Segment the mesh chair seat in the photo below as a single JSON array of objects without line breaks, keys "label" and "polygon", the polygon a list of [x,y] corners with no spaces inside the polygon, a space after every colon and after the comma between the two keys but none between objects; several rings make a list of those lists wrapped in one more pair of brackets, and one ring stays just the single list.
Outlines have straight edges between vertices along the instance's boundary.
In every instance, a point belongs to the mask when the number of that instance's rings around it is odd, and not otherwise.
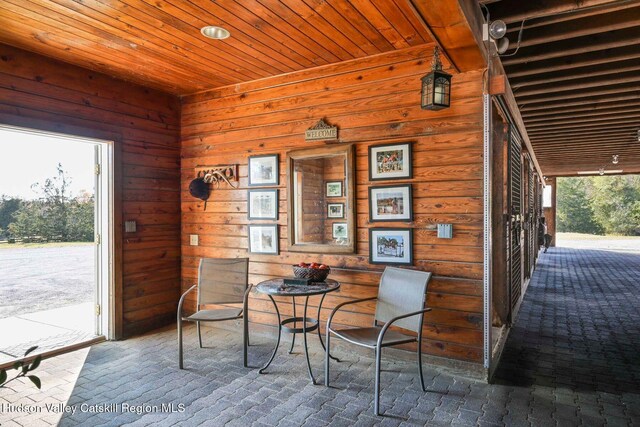
[{"label": "mesh chair seat", "polygon": [[242,313],[242,309],[226,308],[222,309],[201,310],[187,317],[183,317],[183,320],[194,321],[215,321],[230,320],[240,318]]},{"label": "mesh chair seat", "polygon": [[[247,348],[249,344],[248,322],[247,318],[248,312],[248,297],[251,286],[248,282],[248,272],[249,258],[201,258],[198,273],[198,282],[182,294],[178,304],[177,317],[179,369],[184,369],[183,356],[183,325],[184,321],[196,323],[199,346],[203,349],[201,327],[201,322],[210,322],[243,319],[243,365],[247,368]],[[183,306],[189,293],[197,290],[196,312],[189,316],[183,315]],[[215,305],[227,305],[230,304],[242,304],[242,308],[228,307],[217,309],[200,309],[205,306]]]},{"label": "mesh chair seat", "polygon": [[[334,334],[341,338],[354,344],[373,348],[377,346],[378,337],[383,327],[370,327],[368,328],[363,328],[331,330]],[[416,337],[404,334],[394,330],[388,330],[383,338],[382,346],[391,346],[417,341]]]},{"label": "mesh chair seat", "polygon": [[[325,385],[329,387],[329,367],[331,334],[350,343],[373,349],[376,357],[374,395],[374,414],[379,416],[381,356],[383,347],[391,346],[413,342],[417,342],[418,368],[422,390],[426,391],[422,366],[422,340],[424,313],[431,309],[424,307],[426,296],[427,285],[431,277],[431,273],[415,270],[386,267],[381,277],[377,297],[358,299],[341,303],[334,308],[328,319],[326,329],[325,364]],[[347,305],[373,300],[377,300],[374,318],[373,327],[346,329],[332,329],[333,318],[337,311]],[[417,336],[407,335],[394,329],[388,329],[392,326],[415,332]],[[381,343],[378,347],[378,338]]]}]

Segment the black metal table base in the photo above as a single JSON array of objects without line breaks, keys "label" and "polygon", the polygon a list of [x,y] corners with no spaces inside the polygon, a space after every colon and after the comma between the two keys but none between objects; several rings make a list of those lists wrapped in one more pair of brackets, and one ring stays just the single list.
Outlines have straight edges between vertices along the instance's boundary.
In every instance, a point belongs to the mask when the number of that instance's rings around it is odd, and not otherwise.
[{"label": "black metal table base", "polygon": [[[282,331],[293,335],[289,352],[291,354],[294,347],[296,334],[303,333],[304,349],[309,377],[314,385],[317,384],[312,371],[309,357],[307,337],[308,332],[318,331],[318,337],[322,347],[326,351],[319,326],[319,321],[322,305],[325,295],[323,294],[318,306],[318,311],[317,318],[313,318],[307,317],[307,313],[309,296],[305,296],[305,303],[302,317],[296,316],[296,308],[295,297],[292,297],[293,303],[293,317],[282,319],[276,302],[272,296],[268,295],[274,306],[278,320],[278,335],[276,344],[269,360],[258,372],[262,375],[275,358],[281,339]],[[339,362],[340,360],[330,355],[331,358]],[[298,322],[302,323],[302,327],[298,327]],[[289,326],[293,322],[293,327]]]}]

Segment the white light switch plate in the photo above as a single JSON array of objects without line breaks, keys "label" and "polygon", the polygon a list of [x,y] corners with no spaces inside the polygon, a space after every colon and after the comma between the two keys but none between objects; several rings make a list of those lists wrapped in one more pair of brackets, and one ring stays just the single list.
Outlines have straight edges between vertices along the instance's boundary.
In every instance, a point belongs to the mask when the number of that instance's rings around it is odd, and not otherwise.
[{"label": "white light switch plate", "polygon": [[199,242],[199,238],[197,234],[191,234],[190,237],[190,245],[194,246],[198,246]]}]

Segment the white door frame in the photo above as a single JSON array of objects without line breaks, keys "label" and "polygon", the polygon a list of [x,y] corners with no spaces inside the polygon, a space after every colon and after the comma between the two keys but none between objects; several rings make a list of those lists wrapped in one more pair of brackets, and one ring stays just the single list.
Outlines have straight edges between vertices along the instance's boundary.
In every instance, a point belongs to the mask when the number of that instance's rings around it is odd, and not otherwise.
[{"label": "white door frame", "polygon": [[108,339],[113,339],[115,335],[114,296],[115,283],[114,266],[115,241],[114,192],[114,142],[98,139],[6,125],[0,124],[0,130],[16,132],[81,143],[88,143],[96,146],[96,167],[95,194],[96,218],[95,222],[96,244],[96,315],[96,334],[101,335]]}]

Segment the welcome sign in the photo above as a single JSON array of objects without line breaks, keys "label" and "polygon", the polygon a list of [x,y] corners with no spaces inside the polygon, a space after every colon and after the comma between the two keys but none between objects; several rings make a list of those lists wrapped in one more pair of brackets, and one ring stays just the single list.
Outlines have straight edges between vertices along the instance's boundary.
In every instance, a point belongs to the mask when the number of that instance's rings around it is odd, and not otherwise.
[{"label": "welcome sign", "polygon": [[324,119],[320,119],[314,126],[306,130],[305,135],[305,141],[328,140],[337,140],[338,136],[338,128],[335,126],[331,126],[324,121]]}]

